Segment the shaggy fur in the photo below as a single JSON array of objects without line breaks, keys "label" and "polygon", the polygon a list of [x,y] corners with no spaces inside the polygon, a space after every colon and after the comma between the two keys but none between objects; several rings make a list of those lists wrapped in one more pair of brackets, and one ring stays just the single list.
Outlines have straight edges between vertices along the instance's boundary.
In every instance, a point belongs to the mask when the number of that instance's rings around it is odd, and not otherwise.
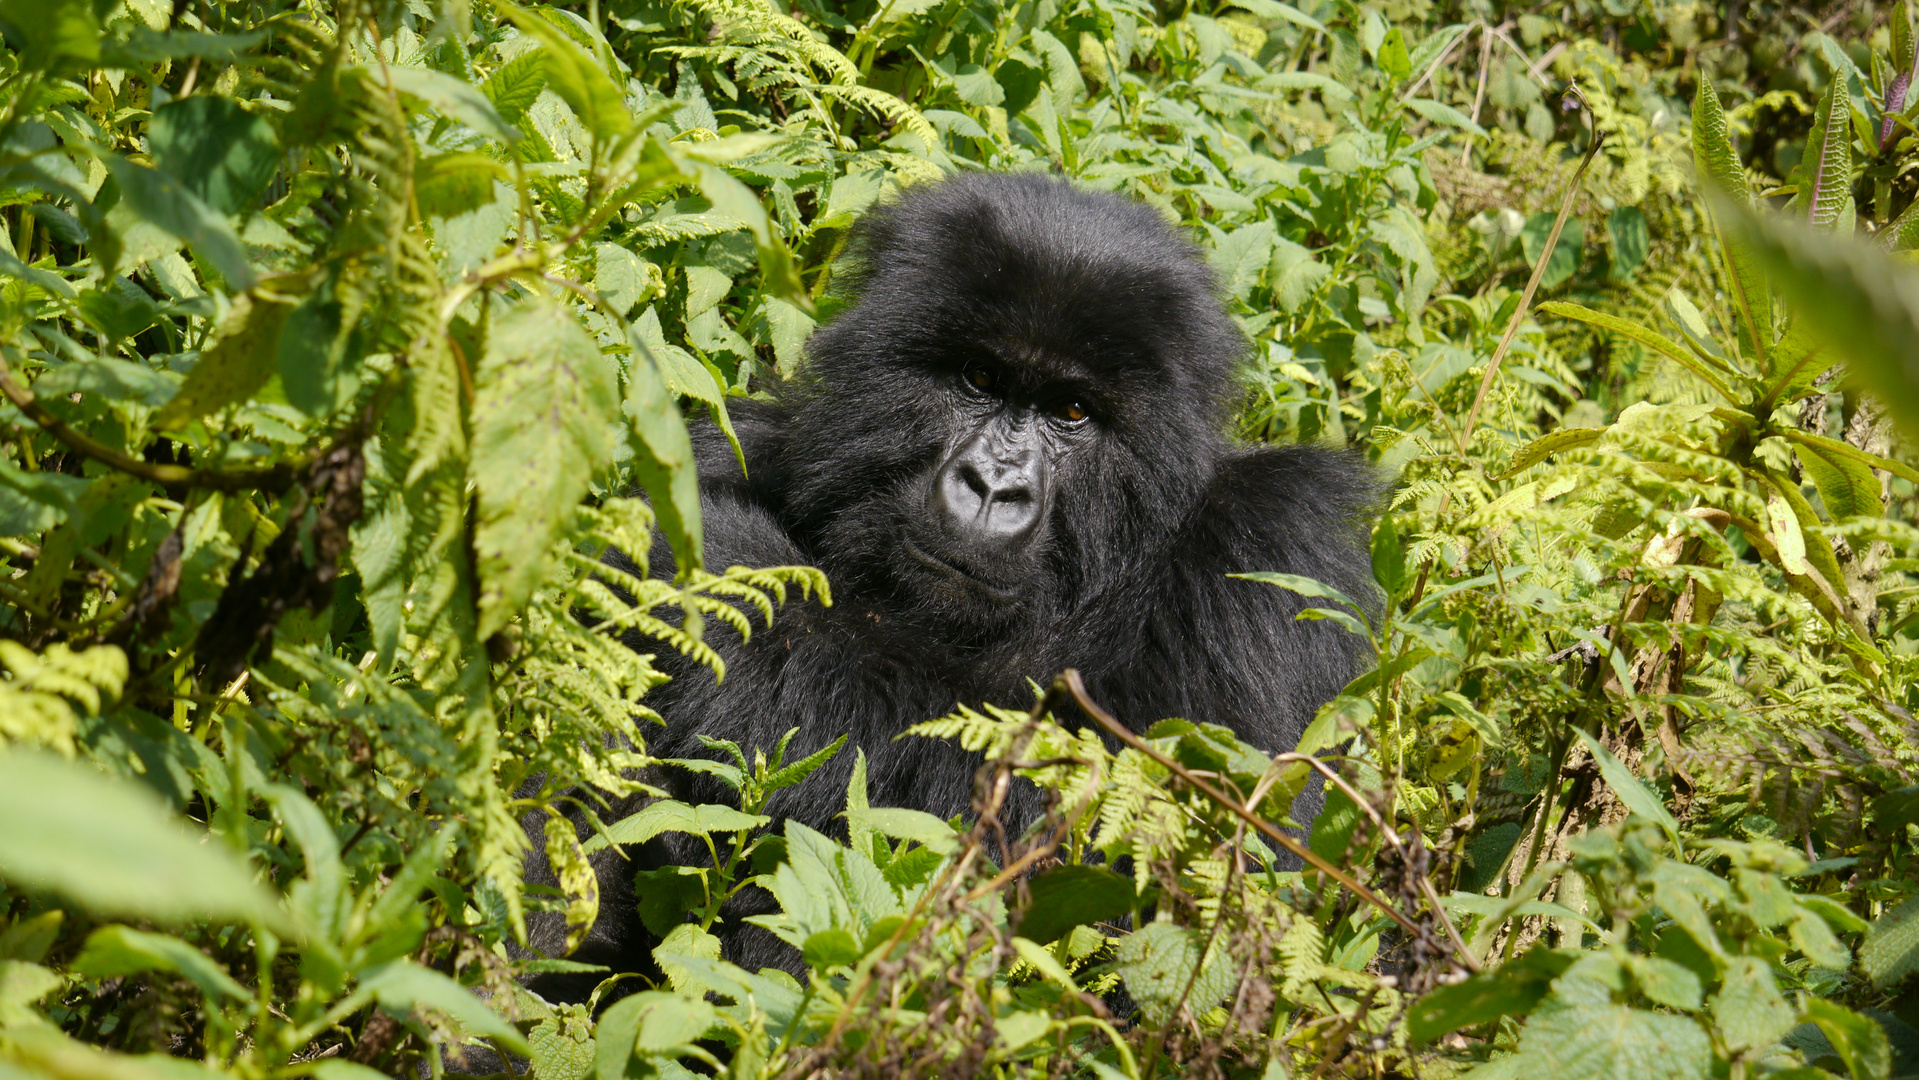
[{"label": "shaggy fur", "polygon": [[[1238,446],[1226,437],[1244,340],[1222,309],[1201,254],[1148,207],[1039,176],[974,174],[915,189],[859,223],[846,310],[809,340],[807,369],[769,404],[736,405],[733,416],[749,467],[743,476],[727,441],[711,428],[696,431],[708,565],[817,564],[832,581],[833,607],[794,601],[746,642],[719,628],[709,631],[728,668],[724,683],[672,656],[662,659],[675,677],[648,699],[668,721],[647,746],[658,757],[713,757],[696,734],[767,748],[797,725],[790,761],[849,733],[852,744],[806,783],[776,795],[771,812],[834,834],[857,745],[867,754],[870,801],[950,816],[967,811],[978,758],[945,741],[896,737],[906,726],[982,701],[1020,707],[1033,700],[1030,684],[1076,666],[1093,698],[1138,730],[1171,715],[1227,725],[1267,752],[1290,750],[1317,709],[1356,673],[1360,641],[1328,622],[1295,621],[1302,597],[1227,574],[1268,569],[1315,577],[1357,596],[1370,593],[1363,521],[1377,489],[1373,475],[1352,456],[1313,447]],[[1015,549],[945,569],[909,555],[906,541],[926,535],[930,488],[943,461],[1005,402],[1025,403],[1037,427],[1046,478],[1040,522]],[[632,870],[705,858],[701,844],[675,835],[602,864],[603,916],[577,959],[645,971],[652,942],[632,913]],[[729,957],[750,969],[798,962],[772,935],[731,921],[720,930]],[[688,803],[729,801],[712,778],[668,768],[649,778]],[[994,395],[969,389],[965,373],[984,364],[995,373]],[[1039,803],[1033,788],[1018,793],[1014,824],[1030,820]],[[1091,418],[1066,425],[1045,410],[1079,402]],[[591,980],[541,986],[553,996],[578,997]],[[1316,790],[1294,809],[1300,821],[1318,812]],[[651,556],[656,573],[672,564],[664,546]]]}]

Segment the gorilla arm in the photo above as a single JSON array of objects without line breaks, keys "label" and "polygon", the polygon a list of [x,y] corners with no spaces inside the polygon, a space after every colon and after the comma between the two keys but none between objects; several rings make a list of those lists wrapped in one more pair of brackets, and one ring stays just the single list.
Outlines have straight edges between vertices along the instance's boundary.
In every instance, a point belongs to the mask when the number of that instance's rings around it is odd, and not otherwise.
[{"label": "gorilla arm", "polygon": [[[1267,584],[1228,576],[1249,571],[1277,571],[1317,579],[1370,606],[1374,601],[1365,525],[1380,486],[1370,468],[1354,455],[1305,445],[1235,450],[1221,459],[1208,491],[1170,546],[1165,568],[1148,589],[1141,644],[1129,669],[1107,668],[1088,687],[1119,716],[1139,727],[1169,716],[1230,726],[1247,742],[1268,752],[1291,751],[1319,708],[1358,674],[1369,653],[1366,642],[1331,621],[1296,619],[1306,607],[1334,605]],[[1312,797],[1296,816],[1306,822],[1319,806]]]}]

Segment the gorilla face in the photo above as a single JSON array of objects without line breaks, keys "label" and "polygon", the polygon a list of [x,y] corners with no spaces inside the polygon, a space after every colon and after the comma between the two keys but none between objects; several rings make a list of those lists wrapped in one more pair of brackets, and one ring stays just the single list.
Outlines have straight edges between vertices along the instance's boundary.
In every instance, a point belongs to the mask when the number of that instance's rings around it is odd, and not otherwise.
[{"label": "gorilla face", "polygon": [[810,340],[807,372],[786,393],[793,415],[791,461],[803,462],[785,484],[787,522],[835,581],[935,618],[943,631],[988,630],[1037,611],[1065,612],[1124,580],[1130,564],[1155,557],[1182,509],[1197,499],[1223,441],[1223,402],[1244,341],[1219,306],[1211,276],[1194,248],[1147,207],[1040,177],[958,177],[910,193],[865,218],[855,239],[850,306]]}]

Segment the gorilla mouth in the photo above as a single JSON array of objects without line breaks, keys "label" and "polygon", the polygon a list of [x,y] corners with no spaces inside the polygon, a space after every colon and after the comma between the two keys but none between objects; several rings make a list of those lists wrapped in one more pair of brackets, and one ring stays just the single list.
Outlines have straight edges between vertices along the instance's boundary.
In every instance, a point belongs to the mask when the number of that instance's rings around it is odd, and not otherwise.
[{"label": "gorilla mouth", "polygon": [[949,561],[927,553],[909,539],[902,537],[901,542],[907,553],[922,564],[956,578],[1002,603],[1011,603],[1019,599],[1019,592],[995,585]]}]

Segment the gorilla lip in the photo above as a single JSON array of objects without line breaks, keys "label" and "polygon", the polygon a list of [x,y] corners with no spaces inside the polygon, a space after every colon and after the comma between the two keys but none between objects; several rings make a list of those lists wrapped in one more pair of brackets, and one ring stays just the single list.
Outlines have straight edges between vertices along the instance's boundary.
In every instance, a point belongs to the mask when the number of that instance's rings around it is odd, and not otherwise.
[{"label": "gorilla lip", "polygon": [[998,601],[1010,603],[1018,599],[1019,594],[1015,591],[1000,588],[991,584],[951,563],[923,551],[909,539],[902,538],[901,543],[910,555],[925,565],[948,573],[979,589]]}]

